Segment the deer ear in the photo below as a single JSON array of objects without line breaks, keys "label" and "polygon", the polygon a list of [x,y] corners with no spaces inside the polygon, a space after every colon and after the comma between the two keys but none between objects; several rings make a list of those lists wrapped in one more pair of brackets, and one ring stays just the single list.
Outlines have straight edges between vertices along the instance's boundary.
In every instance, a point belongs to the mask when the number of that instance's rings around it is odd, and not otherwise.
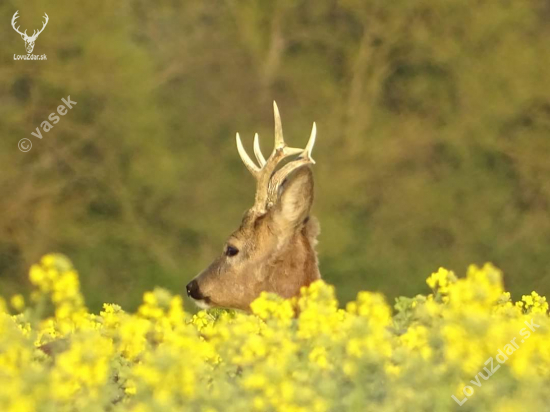
[{"label": "deer ear", "polygon": [[25,39],[25,35],[23,34],[21,34],[21,38],[24,40]]},{"label": "deer ear", "polygon": [[296,229],[300,227],[308,216],[313,202],[314,191],[313,175],[310,166],[303,166],[288,176],[281,186],[278,200],[274,208],[272,217],[276,230],[284,236],[293,234]]}]

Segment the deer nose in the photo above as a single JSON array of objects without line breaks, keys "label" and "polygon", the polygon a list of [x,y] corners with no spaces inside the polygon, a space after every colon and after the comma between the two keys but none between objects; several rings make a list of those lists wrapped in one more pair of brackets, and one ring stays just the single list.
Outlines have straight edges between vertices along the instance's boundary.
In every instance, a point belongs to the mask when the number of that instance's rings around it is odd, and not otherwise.
[{"label": "deer nose", "polygon": [[188,296],[196,300],[199,300],[203,298],[202,294],[200,292],[197,281],[196,280],[192,280],[186,287],[187,292]]}]

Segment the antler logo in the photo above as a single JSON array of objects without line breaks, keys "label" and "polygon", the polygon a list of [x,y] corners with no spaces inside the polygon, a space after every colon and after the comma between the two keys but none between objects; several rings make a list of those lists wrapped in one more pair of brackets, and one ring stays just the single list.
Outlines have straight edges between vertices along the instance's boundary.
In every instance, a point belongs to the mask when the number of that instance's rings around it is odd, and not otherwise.
[{"label": "antler logo", "polygon": [[25,42],[25,47],[28,54],[32,53],[37,38],[44,29],[48,23],[49,19],[48,15],[45,12],[45,21],[42,28],[37,32],[35,29],[32,36],[27,36],[26,29],[24,33],[19,31],[19,27],[16,28],[15,23],[16,25],[16,20],[19,16],[17,10],[12,19],[12,26],[17,33],[19,33]]}]

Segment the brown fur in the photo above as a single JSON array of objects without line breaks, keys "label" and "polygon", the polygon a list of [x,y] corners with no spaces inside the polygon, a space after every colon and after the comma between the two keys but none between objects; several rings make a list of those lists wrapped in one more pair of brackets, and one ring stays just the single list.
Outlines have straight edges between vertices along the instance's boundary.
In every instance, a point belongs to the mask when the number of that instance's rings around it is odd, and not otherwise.
[{"label": "brown fur", "polygon": [[[249,305],[262,291],[273,292],[287,298],[297,295],[301,288],[320,278],[315,247],[320,228],[317,220],[309,215],[313,199],[313,176],[309,167],[302,167],[288,177],[281,189],[277,203],[264,214],[260,215],[252,209],[246,212],[240,226],[228,239],[221,255],[212,262],[209,267],[195,278],[197,290],[195,300],[200,307],[222,307],[249,310]],[[227,245],[235,247],[240,251],[234,256],[226,256]]]}]

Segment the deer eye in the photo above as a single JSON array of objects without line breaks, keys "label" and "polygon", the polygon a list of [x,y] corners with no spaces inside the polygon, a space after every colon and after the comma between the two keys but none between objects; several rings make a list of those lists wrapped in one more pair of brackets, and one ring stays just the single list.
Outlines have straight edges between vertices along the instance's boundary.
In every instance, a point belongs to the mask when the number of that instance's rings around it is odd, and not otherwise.
[{"label": "deer eye", "polygon": [[226,256],[231,257],[232,257],[238,254],[240,250],[235,247],[230,245],[228,245],[225,252]]}]

